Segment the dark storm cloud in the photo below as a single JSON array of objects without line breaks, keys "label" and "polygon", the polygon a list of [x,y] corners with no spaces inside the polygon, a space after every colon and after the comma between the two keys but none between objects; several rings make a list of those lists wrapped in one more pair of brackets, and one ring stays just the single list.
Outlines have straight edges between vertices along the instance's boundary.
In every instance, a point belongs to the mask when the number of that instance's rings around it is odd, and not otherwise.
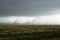
[{"label": "dark storm cloud", "polygon": [[51,13],[44,13],[44,12],[53,10],[58,8],[59,10],[60,6],[60,0],[0,0],[0,16],[32,16],[43,15],[47,15]]}]

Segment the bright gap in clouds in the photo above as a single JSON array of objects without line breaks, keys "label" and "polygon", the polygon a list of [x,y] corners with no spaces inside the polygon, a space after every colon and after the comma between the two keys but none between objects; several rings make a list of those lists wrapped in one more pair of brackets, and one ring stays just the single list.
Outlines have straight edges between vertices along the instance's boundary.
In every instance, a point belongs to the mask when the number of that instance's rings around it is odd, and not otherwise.
[{"label": "bright gap in clouds", "polygon": [[21,17],[12,16],[10,17],[4,17],[0,18],[1,19],[0,22],[3,22],[8,23],[6,22],[11,23],[12,23],[16,21],[17,19],[17,23],[24,24],[60,24],[60,15],[52,15],[48,16],[40,16],[28,17],[21,16]]}]

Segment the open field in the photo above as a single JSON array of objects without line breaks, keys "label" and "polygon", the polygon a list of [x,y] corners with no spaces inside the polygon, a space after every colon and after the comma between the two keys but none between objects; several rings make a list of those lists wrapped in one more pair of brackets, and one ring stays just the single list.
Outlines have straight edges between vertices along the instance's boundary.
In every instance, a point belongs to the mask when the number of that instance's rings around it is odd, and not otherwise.
[{"label": "open field", "polygon": [[60,40],[60,25],[0,25],[0,40]]}]

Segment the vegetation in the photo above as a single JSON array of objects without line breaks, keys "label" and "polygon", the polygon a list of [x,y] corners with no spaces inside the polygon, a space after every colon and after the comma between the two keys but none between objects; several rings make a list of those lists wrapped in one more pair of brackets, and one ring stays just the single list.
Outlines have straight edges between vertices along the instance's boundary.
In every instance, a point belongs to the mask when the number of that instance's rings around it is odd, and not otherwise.
[{"label": "vegetation", "polygon": [[0,40],[46,40],[54,38],[60,38],[60,25],[0,25]]}]

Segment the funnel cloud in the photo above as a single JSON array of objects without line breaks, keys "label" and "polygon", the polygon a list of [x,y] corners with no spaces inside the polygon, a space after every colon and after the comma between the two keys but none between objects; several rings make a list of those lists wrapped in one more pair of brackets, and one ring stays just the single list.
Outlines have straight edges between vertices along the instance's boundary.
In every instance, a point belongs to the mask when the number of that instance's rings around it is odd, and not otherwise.
[{"label": "funnel cloud", "polygon": [[17,16],[18,20],[17,22],[23,24],[29,24],[27,23],[32,24],[60,24],[60,20],[59,22],[60,18],[59,19],[60,15],[60,0],[0,0],[0,23],[7,23],[11,22],[11,23],[15,21]]}]

